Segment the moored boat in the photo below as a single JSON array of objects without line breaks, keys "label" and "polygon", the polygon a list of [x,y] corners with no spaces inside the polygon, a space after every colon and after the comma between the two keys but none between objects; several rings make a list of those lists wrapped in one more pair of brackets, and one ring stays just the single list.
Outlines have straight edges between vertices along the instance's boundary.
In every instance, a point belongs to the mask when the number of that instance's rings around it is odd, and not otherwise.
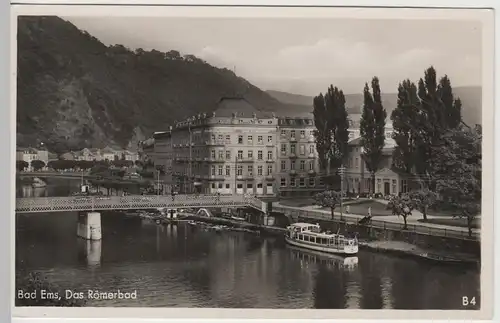
[{"label": "moored boat", "polygon": [[318,225],[307,223],[294,223],[287,227],[285,235],[285,240],[288,244],[306,249],[318,251],[332,254],[347,255],[354,255],[358,253],[358,241],[356,237],[351,238],[340,234],[333,234],[322,232],[320,226]]},{"label": "moored boat", "polygon": [[47,185],[44,181],[37,177],[36,176],[33,180],[32,185],[33,188],[42,188],[47,186]]}]

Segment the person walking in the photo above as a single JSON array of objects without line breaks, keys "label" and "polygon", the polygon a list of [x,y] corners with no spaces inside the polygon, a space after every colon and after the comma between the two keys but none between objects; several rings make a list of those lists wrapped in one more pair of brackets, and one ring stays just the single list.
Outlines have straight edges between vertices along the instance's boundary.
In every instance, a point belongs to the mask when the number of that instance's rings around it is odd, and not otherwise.
[{"label": "person walking", "polygon": [[368,209],[368,217],[370,217],[371,219],[372,215],[372,210],[371,205]]}]

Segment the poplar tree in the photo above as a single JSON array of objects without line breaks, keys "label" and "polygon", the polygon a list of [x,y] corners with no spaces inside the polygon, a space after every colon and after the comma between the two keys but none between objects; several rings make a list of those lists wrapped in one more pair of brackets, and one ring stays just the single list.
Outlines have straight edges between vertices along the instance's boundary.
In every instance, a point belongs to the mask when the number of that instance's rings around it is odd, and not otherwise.
[{"label": "poplar tree", "polygon": [[375,173],[379,169],[382,156],[382,151],[385,141],[385,123],[387,114],[382,104],[380,88],[378,77],[373,77],[371,84],[373,95],[370,91],[368,83],[365,83],[364,92],[364,101],[360,123],[361,143],[363,150],[362,156],[367,168],[371,175],[371,192],[374,193],[375,183]]}]

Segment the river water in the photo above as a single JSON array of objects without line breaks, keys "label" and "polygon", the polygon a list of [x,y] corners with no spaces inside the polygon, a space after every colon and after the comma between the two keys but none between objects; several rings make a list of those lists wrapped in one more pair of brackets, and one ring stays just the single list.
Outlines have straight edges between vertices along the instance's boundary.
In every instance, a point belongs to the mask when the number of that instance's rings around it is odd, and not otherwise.
[{"label": "river water", "polygon": [[[102,213],[103,241],[91,242],[76,237],[77,214],[70,212],[59,213],[16,214],[16,272],[39,272],[51,282],[65,289],[86,293],[89,288],[110,293],[119,289],[124,292],[137,291],[137,300],[88,300],[87,305],[92,306],[260,308],[397,309],[463,309],[462,296],[479,297],[479,274],[477,270],[427,264],[414,260],[361,251],[356,259],[348,259],[320,256],[287,247],[281,238],[262,238],[242,233],[222,233],[208,232],[182,225],[159,226],[146,220],[131,218],[115,213]],[[47,188],[34,190],[30,187],[18,187],[17,196],[60,196],[78,190],[78,182],[64,181],[52,181]],[[351,262],[357,259],[357,265]]]}]

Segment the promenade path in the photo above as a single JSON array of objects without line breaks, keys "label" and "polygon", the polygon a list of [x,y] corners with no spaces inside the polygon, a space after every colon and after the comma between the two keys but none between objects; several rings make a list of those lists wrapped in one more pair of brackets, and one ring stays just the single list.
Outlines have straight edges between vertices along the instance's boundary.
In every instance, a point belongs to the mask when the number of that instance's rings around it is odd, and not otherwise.
[{"label": "promenade path", "polygon": [[[419,222],[417,221],[423,217],[421,212],[415,210],[412,215],[407,218],[408,230],[429,235],[442,236],[448,236],[458,238],[468,238],[468,228],[447,225]],[[293,215],[300,215],[306,217],[326,220],[331,218],[331,214],[330,210],[320,209],[316,206],[309,206],[297,207],[284,205],[279,202],[273,202],[273,209],[277,211],[287,211]],[[377,227],[395,230],[402,230],[404,222],[402,217],[394,215],[373,217],[371,225]],[[346,214],[345,211],[342,215],[344,220],[348,223],[355,224],[368,214]],[[480,239],[480,229],[472,229],[472,239]],[[443,218],[450,218],[443,216],[436,216],[428,215],[428,219]],[[333,215],[339,220],[341,213],[337,211]],[[377,200],[375,201],[387,204],[386,200]]]}]

